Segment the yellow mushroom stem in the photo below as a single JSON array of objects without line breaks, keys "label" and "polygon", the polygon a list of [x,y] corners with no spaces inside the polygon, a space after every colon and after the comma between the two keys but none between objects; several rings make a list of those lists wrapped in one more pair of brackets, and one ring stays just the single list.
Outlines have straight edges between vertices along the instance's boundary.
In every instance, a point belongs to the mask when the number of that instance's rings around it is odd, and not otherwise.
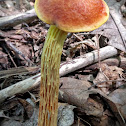
[{"label": "yellow mushroom stem", "polygon": [[58,102],[59,84],[59,73],[60,63],[62,51],[63,45],[65,40],[67,36],[67,32],[65,32],[57,28],[56,26],[52,25],[51,25],[48,31],[48,33],[44,46],[41,59],[41,77],[40,94],[40,98],[39,113],[38,126],[57,126],[57,120],[58,106]]}]

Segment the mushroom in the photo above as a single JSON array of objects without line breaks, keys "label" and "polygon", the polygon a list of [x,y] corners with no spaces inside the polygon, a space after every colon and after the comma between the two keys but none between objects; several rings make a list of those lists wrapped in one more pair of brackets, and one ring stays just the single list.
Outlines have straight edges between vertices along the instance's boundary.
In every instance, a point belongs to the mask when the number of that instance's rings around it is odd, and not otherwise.
[{"label": "mushroom", "polygon": [[37,14],[40,19],[41,20],[51,25],[48,31],[48,35],[47,35],[43,49],[41,60],[41,77],[40,92],[40,96],[39,113],[38,126],[56,126],[57,124],[58,103],[59,81],[59,74],[60,62],[62,51],[63,45],[66,38],[68,32],[80,32],[91,31],[99,27],[106,22],[109,16],[109,9],[107,5],[104,1],[105,0],[36,0],[35,3],[35,10]]}]

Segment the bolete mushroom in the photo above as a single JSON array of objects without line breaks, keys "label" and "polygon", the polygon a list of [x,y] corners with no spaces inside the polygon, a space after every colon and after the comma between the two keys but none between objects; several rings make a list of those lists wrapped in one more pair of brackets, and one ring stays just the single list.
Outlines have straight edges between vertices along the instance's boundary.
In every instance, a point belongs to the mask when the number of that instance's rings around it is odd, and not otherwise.
[{"label": "bolete mushroom", "polygon": [[91,31],[99,27],[106,22],[109,16],[109,9],[107,5],[104,1],[105,0],[36,0],[35,3],[35,10],[39,18],[43,21],[51,25],[48,31],[48,35],[47,35],[42,54],[41,61],[41,74],[40,95],[39,116],[38,122],[38,126],[56,126],[57,124],[58,102],[59,80],[59,72],[61,55],[64,42],[67,36],[68,31],[69,32],[78,32]]}]

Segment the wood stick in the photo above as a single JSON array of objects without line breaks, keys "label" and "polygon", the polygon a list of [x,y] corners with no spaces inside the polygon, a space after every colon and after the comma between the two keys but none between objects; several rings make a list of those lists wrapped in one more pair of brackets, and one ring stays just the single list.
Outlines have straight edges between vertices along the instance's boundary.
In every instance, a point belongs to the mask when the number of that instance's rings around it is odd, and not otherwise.
[{"label": "wood stick", "polygon": [[[22,81],[15,84],[4,89],[0,91],[0,103],[4,101],[6,98],[11,97],[16,94],[20,93],[24,93],[33,88],[39,85],[40,83],[41,77],[40,73],[36,75]],[[93,63],[98,62],[98,51],[96,50],[94,51],[93,51],[82,56],[76,58],[68,62],[62,63],[60,69],[60,76],[63,76],[69,73],[73,72],[77,70]],[[117,49],[111,46],[107,46],[103,48],[102,47],[99,51],[101,61],[102,60],[103,60],[110,57],[117,55],[118,53]]]},{"label": "wood stick", "polygon": [[[94,63],[98,62],[98,50],[93,51],[91,52],[76,58],[68,62],[62,63],[60,69],[60,76],[63,76],[67,74],[75,71],[81,68],[85,67]],[[117,55],[118,52],[117,49],[113,48],[115,47],[110,46],[106,46],[106,47],[100,49],[99,52],[99,56],[100,60],[103,60],[110,57]]]},{"label": "wood stick", "polygon": [[14,51],[15,54],[19,55],[25,60],[29,63],[30,66],[35,64],[27,57],[19,50],[10,42],[8,41],[6,41],[6,43],[8,47],[9,48]]},{"label": "wood stick", "polygon": [[27,23],[32,21],[37,18],[36,14],[34,9],[33,9],[29,11],[27,11],[27,12],[16,15],[4,17],[0,18],[0,29],[3,29],[13,27],[24,22]]},{"label": "wood stick", "polygon": [[4,78],[2,79],[7,78],[11,76],[18,75],[28,74],[32,74],[36,72],[40,71],[40,66],[35,66],[31,67],[20,67],[8,69],[9,70],[4,70],[0,71],[0,79],[2,78]]}]

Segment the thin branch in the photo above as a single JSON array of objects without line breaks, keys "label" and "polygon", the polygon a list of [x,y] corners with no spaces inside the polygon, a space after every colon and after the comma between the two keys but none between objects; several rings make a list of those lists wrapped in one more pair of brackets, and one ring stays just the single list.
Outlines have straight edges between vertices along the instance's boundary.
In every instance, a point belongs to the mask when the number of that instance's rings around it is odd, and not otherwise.
[{"label": "thin branch", "polygon": [[33,65],[34,63],[27,57],[26,59],[26,56],[20,51],[10,42],[6,41],[6,43],[11,50],[12,50],[17,54],[24,58],[28,63]]},{"label": "thin branch", "polygon": [[32,21],[37,18],[36,14],[34,9],[33,9],[29,11],[27,11],[27,12],[16,15],[4,17],[0,18],[0,29],[3,29],[13,27],[19,24],[26,22],[27,23]]},{"label": "thin branch", "polygon": [[17,66],[9,52],[5,46],[3,44],[3,47],[10,58],[10,59],[15,67],[17,68]]}]

